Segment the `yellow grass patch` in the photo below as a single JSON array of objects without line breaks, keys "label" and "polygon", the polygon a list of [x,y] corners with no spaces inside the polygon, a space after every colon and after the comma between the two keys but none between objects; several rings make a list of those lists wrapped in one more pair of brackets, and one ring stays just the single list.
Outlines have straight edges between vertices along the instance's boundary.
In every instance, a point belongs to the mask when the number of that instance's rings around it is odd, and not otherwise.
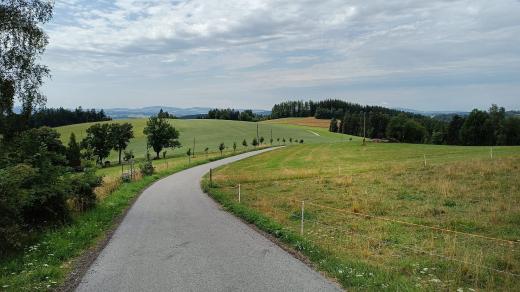
[{"label": "yellow grass patch", "polygon": [[313,117],[306,117],[302,118],[286,118],[270,120],[264,122],[264,123],[273,124],[285,124],[303,126],[322,128],[324,128],[328,129],[330,125],[330,120],[324,119],[317,119]]}]

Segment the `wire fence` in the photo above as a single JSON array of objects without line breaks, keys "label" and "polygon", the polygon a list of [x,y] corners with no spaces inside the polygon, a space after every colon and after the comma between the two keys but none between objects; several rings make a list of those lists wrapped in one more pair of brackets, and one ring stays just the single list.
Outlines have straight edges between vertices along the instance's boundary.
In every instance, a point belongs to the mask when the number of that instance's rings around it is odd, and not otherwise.
[{"label": "wire fence", "polygon": [[[302,200],[277,196],[275,200],[270,200],[268,196],[270,192],[259,189],[244,191],[244,184],[241,184],[240,197],[240,203],[263,212],[293,232],[298,233],[305,238],[324,246],[332,252],[351,254],[354,246],[372,243],[381,254],[383,249],[390,248],[412,255],[418,260],[426,257],[436,262],[441,261],[455,266],[451,270],[464,274],[471,270],[477,278],[482,278],[482,270],[490,273],[491,282],[499,281],[495,277],[507,277],[510,284],[520,281],[520,276],[518,262],[520,242],[512,240],[440,227],[414,223],[403,220],[363,213],[325,205],[309,200]],[[413,240],[406,242],[391,239],[396,230],[409,233]],[[384,264],[397,271],[402,270],[402,267],[396,267],[390,261]],[[322,235],[325,230],[330,235]]]}]

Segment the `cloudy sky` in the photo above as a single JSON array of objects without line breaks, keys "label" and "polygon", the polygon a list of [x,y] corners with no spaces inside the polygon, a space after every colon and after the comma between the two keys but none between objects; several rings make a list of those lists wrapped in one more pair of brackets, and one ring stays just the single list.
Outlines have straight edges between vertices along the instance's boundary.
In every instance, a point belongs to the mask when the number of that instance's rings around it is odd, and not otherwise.
[{"label": "cloudy sky", "polygon": [[178,0],[174,1],[98,0],[56,0],[54,20],[45,27],[51,40],[42,61],[50,67],[53,76],[44,87],[49,106],[120,107],[136,107],[156,105],[187,107],[202,106],[270,109],[273,103],[289,99],[308,99],[339,98],[359,103],[430,110],[467,110],[475,107],[486,108],[493,103],[520,110],[520,0],[514,0],[293,0]]}]

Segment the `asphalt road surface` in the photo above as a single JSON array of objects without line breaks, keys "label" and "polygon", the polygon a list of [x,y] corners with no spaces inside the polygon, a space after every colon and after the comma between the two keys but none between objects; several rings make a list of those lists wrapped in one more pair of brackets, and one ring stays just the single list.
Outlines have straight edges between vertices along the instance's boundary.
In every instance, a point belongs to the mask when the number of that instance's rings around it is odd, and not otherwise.
[{"label": "asphalt road surface", "polygon": [[200,187],[200,178],[212,168],[255,155],[268,150],[263,150],[239,155],[192,168],[172,175],[155,183],[141,194],[120,225],[107,245],[89,269],[77,287],[77,291],[340,291],[337,285],[331,282],[230,214],[220,209],[218,205],[203,193]]}]

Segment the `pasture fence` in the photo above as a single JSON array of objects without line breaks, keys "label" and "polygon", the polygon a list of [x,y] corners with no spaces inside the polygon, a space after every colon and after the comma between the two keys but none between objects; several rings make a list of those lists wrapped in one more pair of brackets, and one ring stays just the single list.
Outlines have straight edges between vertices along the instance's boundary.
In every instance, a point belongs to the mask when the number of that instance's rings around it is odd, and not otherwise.
[{"label": "pasture fence", "polygon": [[[440,227],[421,224],[339,208],[317,203],[307,199],[277,197],[275,202],[267,202],[263,198],[270,193],[256,188],[248,193],[242,182],[239,191],[240,203],[263,212],[288,229],[298,233],[304,238],[318,241],[326,246],[330,251],[334,252],[338,249],[348,249],[348,243],[354,244],[354,237],[371,242],[375,245],[388,246],[420,258],[427,257],[435,261],[439,260],[458,265],[458,271],[462,274],[465,269],[471,267],[478,279],[480,271],[486,271],[491,273],[508,277],[511,284],[520,280],[520,275],[517,264],[513,268],[509,263],[501,268],[493,266],[493,262],[510,263],[518,256],[520,241],[512,240]],[[432,234],[431,246],[426,247],[419,241],[412,245],[390,240],[369,235],[371,232],[364,232],[362,228],[345,219],[336,219],[341,218],[355,218],[395,224],[416,230],[415,237],[420,238],[425,237],[417,229],[449,235],[441,238],[450,245],[442,242],[437,246],[433,241],[438,238]],[[460,248],[467,249],[464,242],[469,239],[475,240],[479,242],[473,250],[460,252],[452,249]],[[324,210],[335,213],[334,220],[327,222],[327,213],[320,213],[315,210]],[[323,229],[330,233],[325,240],[316,237]],[[319,216],[312,216],[313,212],[317,214],[325,214],[322,221]],[[299,222],[298,226],[294,224],[296,218]],[[443,252],[438,252],[439,248],[444,248]],[[499,281],[493,278],[489,281]],[[463,243],[459,244],[460,239]]]}]

